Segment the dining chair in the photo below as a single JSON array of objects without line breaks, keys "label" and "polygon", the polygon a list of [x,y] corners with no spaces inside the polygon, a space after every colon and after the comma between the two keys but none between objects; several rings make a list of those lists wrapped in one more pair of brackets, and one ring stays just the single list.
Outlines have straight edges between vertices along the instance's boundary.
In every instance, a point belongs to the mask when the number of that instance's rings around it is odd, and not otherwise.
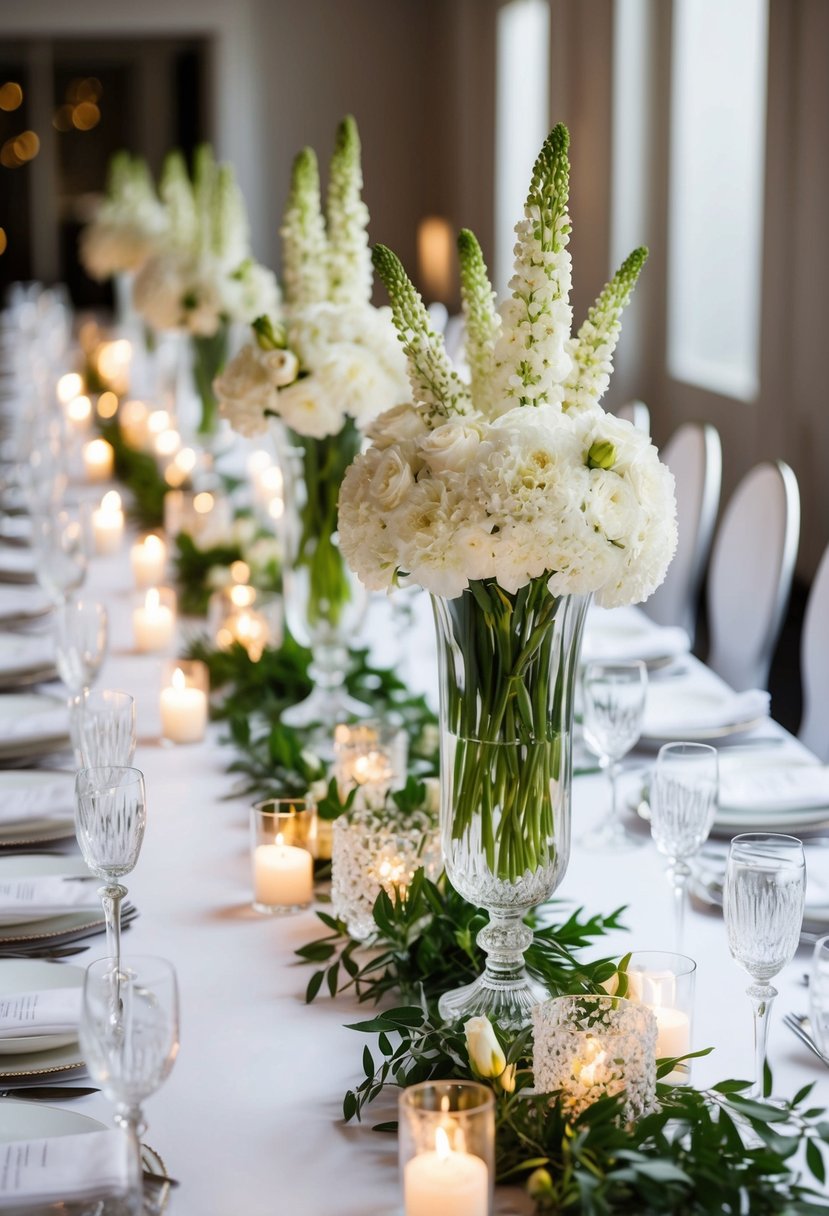
[{"label": "dining chair", "polygon": [[707,602],[710,637],[709,666],[737,691],[766,687],[772,656],[780,631],[790,591],[799,539],[800,519],[800,499],[796,476],[786,463],[781,461],[758,464],[743,478],[728,503],[714,541],[708,579]]},{"label": "dining chair", "polygon": [[722,471],[722,454],[720,437],[716,429],[709,424],[687,423],[678,428],[663,449],[660,457],[674,475],[676,486],[678,538],[677,550],[663,583],[643,606],[644,612],[655,622],[664,626],[680,626],[686,630],[693,647],[699,595],[710,551],[720,498]]},{"label": "dining chair", "polygon": [[801,638],[801,677],[803,696],[803,712],[798,736],[801,742],[824,762],[829,762],[829,546],[824,553],[809,594]]},{"label": "dining chair", "polygon": [[618,417],[628,420],[639,430],[650,436],[650,410],[646,404],[638,400],[633,400],[620,406],[616,412]]}]

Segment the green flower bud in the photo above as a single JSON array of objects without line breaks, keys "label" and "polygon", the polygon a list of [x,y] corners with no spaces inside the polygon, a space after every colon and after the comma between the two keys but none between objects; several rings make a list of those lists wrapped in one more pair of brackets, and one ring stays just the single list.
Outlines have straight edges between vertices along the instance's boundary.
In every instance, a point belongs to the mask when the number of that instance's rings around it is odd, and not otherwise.
[{"label": "green flower bud", "polygon": [[615,446],[612,442],[604,440],[597,440],[591,446],[587,454],[586,466],[591,469],[603,469],[608,470],[612,468],[616,461],[617,455]]},{"label": "green flower bud", "polygon": [[531,1198],[537,1201],[552,1195],[553,1189],[553,1184],[551,1175],[545,1168],[538,1168],[530,1175],[526,1185],[527,1192]]},{"label": "green flower bud", "polygon": [[268,316],[260,316],[253,321],[252,325],[258,346],[263,350],[271,350],[284,349],[287,344],[287,334],[284,326],[279,324],[275,325]]}]

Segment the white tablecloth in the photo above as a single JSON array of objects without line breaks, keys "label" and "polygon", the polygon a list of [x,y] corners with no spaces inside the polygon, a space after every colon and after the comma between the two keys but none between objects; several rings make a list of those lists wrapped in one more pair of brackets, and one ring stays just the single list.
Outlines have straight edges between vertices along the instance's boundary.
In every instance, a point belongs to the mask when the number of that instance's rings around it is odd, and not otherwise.
[{"label": "white tablecloth", "polygon": [[[142,915],[124,937],[124,952],[162,954],[174,962],[181,982],[182,1048],[170,1079],[147,1104],[147,1142],[157,1149],[181,1185],[172,1195],[171,1216],[274,1216],[389,1216],[399,1206],[395,1138],[370,1132],[370,1124],[388,1116],[388,1109],[369,1110],[367,1126],[342,1125],[341,1096],[361,1078],[363,1038],[342,1025],[371,1015],[352,1000],[319,998],[310,1008],[302,1002],[311,968],[295,965],[293,950],[324,931],[311,912],[284,919],[266,919],[252,912],[246,798],[228,798],[233,783],[223,770],[231,755],[218,742],[223,727],[212,727],[207,743],[168,749],[158,744],[160,659],[131,653],[130,578],[126,556],[95,561],[87,590],[105,599],[111,613],[111,653],[97,686],[126,690],[137,698],[139,746],[135,763],[146,773],[148,825],[140,861],[126,884]],[[636,949],[672,949],[672,905],[662,862],[646,837],[642,849],[610,856],[584,852],[576,843],[559,896],[601,913],[626,903],[629,930],[598,942],[601,955]],[[744,992],[748,979],[730,959],[721,917],[690,911],[684,950],[698,961],[694,1046],[714,1045],[714,1055],[693,1064],[697,1083],[752,1075],[751,1009]],[[816,1103],[829,1104],[829,1076],[781,1023],[783,1012],[806,1010],[807,992],[800,981],[809,961],[803,950],[777,981],[780,993],[771,1018],[770,1055],[777,1092],[788,1095],[817,1076]],[[609,794],[604,776],[577,777],[573,792],[573,840],[605,810]],[[433,691],[434,654],[427,605],[408,640],[408,676]],[[394,658],[399,642],[380,612],[371,631],[380,658]],[[98,1095],[74,1102],[71,1108],[109,1121],[112,1114],[104,1096]],[[688,658],[694,681],[715,678]],[[97,939],[81,963],[103,953],[103,939]]]}]

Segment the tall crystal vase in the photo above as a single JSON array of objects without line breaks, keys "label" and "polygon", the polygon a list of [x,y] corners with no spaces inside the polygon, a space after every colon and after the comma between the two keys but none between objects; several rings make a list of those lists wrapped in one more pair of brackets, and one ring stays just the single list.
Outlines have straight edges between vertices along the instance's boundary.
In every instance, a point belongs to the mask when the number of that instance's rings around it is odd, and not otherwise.
[{"label": "tall crystal vase", "polygon": [[549,995],[525,970],[524,955],[533,934],[524,922],[527,912],[553,895],[567,870],[570,844],[571,748],[574,688],[588,597],[554,597],[541,577],[511,595],[489,580],[475,583],[459,597],[447,600],[433,597],[440,663],[441,760],[441,833],[446,875],[465,900],[488,911],[490,921],[478,934],[478,943],[487,955],[485,971],[475,982],[440,998],[440,1014],[448,1022],[485,1014],[503,1027],[519,1028],[529,1023],[532,1006]]},{"label": "tall crystal vase", "polygon": [[223,368],[227,358],[229,341],[229,328],[227,323],[221,323],[216,332],[210,336],[194,335],[190,337],[190,351],[192,379],[200,404],[200,418],[197,429],[197,434],[201,441],[208,441],[215,432],[219,421],[217,399],[213,389],[213,381]]},{"label": "tall crystal vase", "polygon": [[341,555],[336,529],[338,495],[343,476],[359,450],[362,437],[350,420],[338,435],[315,439],[281,428],[276,441],[284,480],[285,510],[281,532],[285,554],[284,581],[285,616],[292,635],[312,650],[310,673],[314,686],[308,698],[283,713],[285,723],[299,727],[317,726],[315,741],[320,754],[333,756],[333,727],[339,722],[370,715],[370,708],[348,695],[345,684],[349,659],[349,646],[359,629],[367,608],[367,594]]}]

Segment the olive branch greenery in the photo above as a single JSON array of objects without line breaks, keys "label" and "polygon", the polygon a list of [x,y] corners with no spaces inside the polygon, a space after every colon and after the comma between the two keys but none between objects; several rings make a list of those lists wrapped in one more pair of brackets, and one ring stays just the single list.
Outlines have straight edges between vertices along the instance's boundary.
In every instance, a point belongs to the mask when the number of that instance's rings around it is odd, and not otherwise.
[{"label": "olive branch greenery", "polygon": [[164,517],[164,498],[169,488],[159,470],[154,455],[137,449],[127,443],[119,423],[115,418],[111,421],[99,421],[99,433],[113,448],[115,477],[130,491],[131,501],[128,511],[131,516],[141,527],[152,528],[162,526]]}]

